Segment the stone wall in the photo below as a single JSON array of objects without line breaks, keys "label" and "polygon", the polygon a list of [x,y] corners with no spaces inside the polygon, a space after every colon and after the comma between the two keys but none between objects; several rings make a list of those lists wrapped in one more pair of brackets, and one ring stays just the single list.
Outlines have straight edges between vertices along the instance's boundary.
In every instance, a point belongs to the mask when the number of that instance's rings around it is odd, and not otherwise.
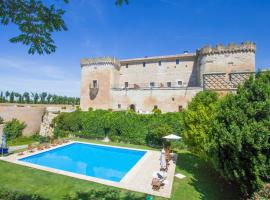
[{"label": "stone wall", "polygon": [[[25,122],[27,126],[26,127],[23,131],[23,135],[26,136],[30,136],[39,133],[44,136],[47,136],[52,134],[52,129],[50,129],[52,120],[59,112],[70,112],[74,111],[75,108],[70,105],[27,105],[17,104],[19,105],[13,104],[0,104],[0,115],[4,120],[6,122],[11,120],[14,118],[18,119],[20,121]],[[0,135],[3,126],[0,125]],[[65,109],[61,109],[63,106],[67,108]]]},{"label": "stone wall", "polygon": [[39,135],[46,137],[50,137],[53,136],[53,132],[54,130],[52,126],[53,122],[53,119],[57,116],[62,112],[72,112],[76,110],[74,108],[62,109],[60,108],[62,107],[47,107],[44,115],[43,118],[42,122],[40,126],[40,130]]},{"label": "stone wall", "polygon": [[188,102],[200,91],[203,89],[199,87],[188,87],[190,88],[175,89],[171,88],[171,89],[167,88],[163,89],[152,89],[144,90],[146,89],[138,90],[140,89],[134,90],[113,90],[112,93],[114,100],[112,105],[112,109],[117,110],[125,110],[129,109],[131,105],[135,106],[136,111],[151,112],[156,105],[162,112],[177,112],[186,107]]},{"label": "stone wall", "polygon": [[23,135],[26,136],[30,136],[34,134],[39,132],[40,126],[42,120],[42,116],[43,116],[45,111],[45,107],[43,107],[39,106],[35,107],[28,105],[24,106],[10,105],[1,105],[0,103],[0,115],[4,120],[5,121],[9,121],[15,118],[22,122],[25,122],[27,126],[26,127],[23,131]]}]

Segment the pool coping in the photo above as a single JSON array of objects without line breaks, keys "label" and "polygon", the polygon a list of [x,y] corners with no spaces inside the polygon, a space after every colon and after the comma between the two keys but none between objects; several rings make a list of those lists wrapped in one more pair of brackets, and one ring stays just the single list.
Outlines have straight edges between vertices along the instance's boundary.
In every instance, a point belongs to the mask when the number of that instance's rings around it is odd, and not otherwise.
[{"label": "pool coping", "polygon": [[[174,163],[171,163],[171,167],[169,169],[167,179],[170,180],[165,190],[164,188],[158,191],[149,190],[149,185],[152,183],[149,181],[149,177],[143,177],[145,176],[150,176],[146,174],[139,179],[138,179],[145,167],[151,168],[151,164],[148,162],[152,162],[154,158],[156,164],[156,159],[159,158],[160,152],[150,150],[133,148],[129,147],[122,147],[103,144],[99,144],[95,143],[78,141],[70,141],[70,142],[60,145],[39,151],[31,153],[27,152],[22,156],[18,156],[17,154],[13,154],[6,157],[1,157],[0,159],[6,161],[28,167],[58,174],[65,175],[71,177],[102,184],[138,192],[150,194],[167,198],[170,198],[171,194],[174,176],[175,168],[176,167]],[[40,165],[29,163],[21,160],[21,159],[40,154],[41,153],[49,151],[70,145],[75,143],[88,144],[108,147],[124,149],[131,150],[142,151],[146,152],[137,162],[125,175],[120,182],[116,182],[108,180],[80,174],[57,169]],[[142,182],[142,187],[141,185],[136,184],[138,180]],[[145,181],[140,180],[145,178]],[[153,173],[155,171],[149,170]]]}]

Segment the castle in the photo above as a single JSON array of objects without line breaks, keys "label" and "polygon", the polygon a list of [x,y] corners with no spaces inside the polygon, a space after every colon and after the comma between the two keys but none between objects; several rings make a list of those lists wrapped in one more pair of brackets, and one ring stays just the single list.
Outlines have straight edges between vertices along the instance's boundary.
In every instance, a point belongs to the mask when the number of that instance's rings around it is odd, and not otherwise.
[{"label": "castle", "polygon": [[155,108],[159,109],[163,112],[171,112],[180,111],[187,106],[187,104],[199,91],[206,90],[216,90],[222,92],[232,91],[236,89],[238,84],[243,83],[249,76],[255,72],[255,59],[256,45],[251,42],[244,42],[239,45],[231,44],[227,46],[219,45],[215,47],[207,46],[197,50],[196,53],[187,53],[165,56],[146,57],[122,60],[118,60],[111,57],[81,59],[81,101],[80,103],[82,110],[88,110],[90,106],[95,109],[107,109],[120,110],[133,109],[138,112],[143,113],[149,113]]}]

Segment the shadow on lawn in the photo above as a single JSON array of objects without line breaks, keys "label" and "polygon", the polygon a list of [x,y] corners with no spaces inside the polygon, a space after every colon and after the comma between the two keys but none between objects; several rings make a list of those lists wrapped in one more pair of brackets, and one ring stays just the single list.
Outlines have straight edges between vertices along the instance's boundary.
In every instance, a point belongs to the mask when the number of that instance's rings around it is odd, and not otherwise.
[{"label": "shadow on lawn", "polygon": [[178,153],[177,165],[180,170],[184,170],[188,173],[194,177],[189,177],[189,184],[195,187],[196,191],[201,194],[201,199],[214,200],[218,199],[221,200],[229,200],[240,199],[239,193],[236,186],[230,184],[220,177],[210,164],[197,156],[191,153],[187,152]]}]

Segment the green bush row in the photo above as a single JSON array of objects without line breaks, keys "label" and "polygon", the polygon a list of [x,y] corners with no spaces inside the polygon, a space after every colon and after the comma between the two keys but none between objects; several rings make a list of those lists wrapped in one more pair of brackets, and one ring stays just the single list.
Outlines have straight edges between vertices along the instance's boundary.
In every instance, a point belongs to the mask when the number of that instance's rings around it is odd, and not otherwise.
[{"label": "green bush row", "polygon": [[27,194],[22,192],[10,190],[1,187],[0,190],[0,199],[3,200],[46,200],[46,199],[38,195],[34,194]]},{"label": "green bush row", "polygon": [[103,138],[107,136],[113,141],[137,144],[148,144],[152,146],[158,146],[162,145],[161,137],[172,133],[180,135],[182,130],[181,131],[182,113],[151,114],[149,115],[143,115],[128,111],[117,111],[115,112],[107,110],[99,110],[83,112],[79,110],[71,113],[62,113],[54,119],[54,133],[56,137],[63,137],[71,134],[77,136],[87,138]]}]

